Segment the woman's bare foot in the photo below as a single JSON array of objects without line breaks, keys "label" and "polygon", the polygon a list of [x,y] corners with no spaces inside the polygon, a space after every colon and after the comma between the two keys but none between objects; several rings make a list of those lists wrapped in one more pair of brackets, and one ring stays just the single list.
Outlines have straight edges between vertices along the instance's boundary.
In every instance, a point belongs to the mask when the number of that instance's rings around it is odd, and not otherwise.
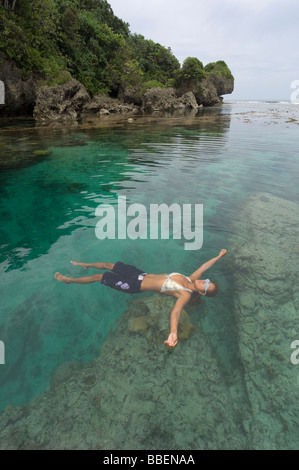
[{"label": "woman's bare foot", "polygon": [[55,279],[68,284],[71,281],[70,278],[67,277],[57,272],[57,274],[56,272],[54,276],[55,278]]},{"label": "woman's bare foot", "polygon": [[76,265],[83,267],[85,269],[86,269],[89,267],[85,264],[87,263],[83,263],[72,261],[70,261],[72,264],[78,266]]}]

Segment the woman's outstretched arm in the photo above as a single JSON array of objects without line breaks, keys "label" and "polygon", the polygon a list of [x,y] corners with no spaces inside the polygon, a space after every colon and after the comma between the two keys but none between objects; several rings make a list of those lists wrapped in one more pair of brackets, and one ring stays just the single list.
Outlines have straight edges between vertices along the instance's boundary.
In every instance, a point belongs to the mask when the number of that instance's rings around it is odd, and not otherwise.
[{"label": "woman's outstretched arm", "polygon": [[192,281],[199,279],[203,273],[216,263],[220,258],[224,256],[227,252],[225,249],[222,249],[217,257],[213,258],[205,263],[201,266],[189,276]]},{"label": "woman's outstretched arm", "polygon": [[170,334],[168,338],[164,343],[164,344],[170,348],[176,346],[178,340],[177,339],[177,332],[180,319],[181,312],[183,308],[188,302],[190,300],[190,296],[188,293],[187,295],[183,295],[179,297],[175,304],[170,316]]}]

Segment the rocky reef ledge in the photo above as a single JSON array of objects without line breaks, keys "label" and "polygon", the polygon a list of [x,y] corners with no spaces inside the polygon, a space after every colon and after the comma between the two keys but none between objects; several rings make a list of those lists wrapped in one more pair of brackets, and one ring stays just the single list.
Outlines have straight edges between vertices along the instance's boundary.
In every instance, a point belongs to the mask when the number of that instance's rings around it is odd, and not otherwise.
[{"label": "rocky reef ledge", "polygon": [[259,193],[247,198],[241,212],[236,219],[233,230],[243,242],[232,241],[235,267],[235,294],[234,298],[237,332],[240,354],[244,369],[245,382],[252,415],[251,430],[252,448],[257,449],[298,449],[299,383],[299,367],[291,363],[291,342],[299,339],[298,323],[299,301],[298,266],[299,260],[298,224],[299,216],[299,206],[293,202],[265,193]]},{"label": "rocky reef ledge", "polygon": [[38,124],[46,124],[56,122],[62,122],[76,120],[87,120],[94,117],[103,117],[118,114],[124,115],[130,117],[142,114],[152,114],[157,112],[181,114],[205,106],[212,106],[223,102],[218,93],[223,92],[231,93],[232,89],[228,87],[225,89],[223,82],[215,81],[212,75],[205,82],[205,87],[201,89],[201,94],[198,96],[191,91],[180,92],[173,88],[165,88],[157,87],[149,89],[142,97],[128,92],[122,94],[122,98],[113,98],[103,95],[97,95],[92,98],[89,96],[83,85],[74,79],[69,80],[64,85],[48,86],[43,86],[38,89],[33,115]]},{"label": "rocky reef ledge", "polygon": [[57,84],[50,86],[43,83],[45,79],[37,74],[29,74],[24,80],[21,72],[14,62],[10,61],[4,54],[0,53],[1,66],[0,71],[0,80],[5,84],[5,104],[0,104],[0,118],[4,119],[11,118],[34,118],[38,125],[44,125],[52,123],[61,123],[84,120],[113,115],[124,115],[129,117],[160,112],[184,114],[191,110],[196,110],[200,107],[205,107],[221,104],[223,95],[232,93],[234,88],[234,79],[221,77],[215,73],[211,73],[205,78],[198,81],[194,80],[183,85],[178,88],[169,88],[155,87],[142,92],[140,88],[126,86],[121,86],[116,98],[112,98],[106,95],[100,95],[90,96],[82,84],[65,71],[57,78]]}]

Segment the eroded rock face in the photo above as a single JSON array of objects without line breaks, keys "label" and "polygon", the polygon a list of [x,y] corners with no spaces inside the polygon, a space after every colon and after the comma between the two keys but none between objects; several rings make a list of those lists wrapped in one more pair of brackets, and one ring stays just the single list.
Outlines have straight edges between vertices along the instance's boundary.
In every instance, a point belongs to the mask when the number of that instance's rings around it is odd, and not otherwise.
[{"label": "eroded rock face", "polygon": [[156,87],[148,90],[145,94],[143,100],[143,109],[147,112],[151,113],[157,111],[167,112],[182,111],[199,108],[194,95],[191,91],[184,94],[178,98],[174,88],[164,88]]},{"label": "eroded rock face", "polygon": [[149,90],[143,95],[140,87],[131,87],[120,85],[118,99],[101,96],[92,98],[92,106],[89,107],[90,97],[82,84],[72,78],[65,84],[51,87],[43,86],[37,90],[39,82],[45,77],[34,73],[25,76],[19,68],[5,54],[0,52],[0,80],[4,83],[5,91],[5,104],[0,104],[0,117],[34,117],[38,124],[55,123],[62,121],[74,121],[80,118],[84,108],[87,113],[95,113],[99,116],[110,114],[138,113],[142,111],[151,112],[159,111],[171,113],[197,109],[198,105],[211,106],[222,102],[221,96],[232,93],[234,86],[234,80],[222,78],[214,74],[203,80],[194,84],[192,89],[175,90],[171,88],[154,88]]},{"label": "eroded rock face", "polygon": [[250,197],[246,202],[234,225],[233,232],[240,235],[239,239],[244,241],[234,246],[235,278],[236,286],[234,302],[240,354],[244,368],[246,386],[252,410],[252,443],[254,449],[296,449],[298,445],[297,433],[299,408],[299,393],[298,372],[290,360],[291,351],[290,346],[293,340],[299,340],[298,323],[299,299],[298,266],[299,258],[296,248],[298,240],[299,205],[263,192]]},{"label": "eroded rock face", "polygon": [[109,97],[105,95],[96,95],[85,105],[83,115],[86,117],[91,114],[94,114],[98,116],[102,116],[114,114],[127,114],[132,113],[134,114],[138,112],[138,108],[134,104],[126,103],[118,99],[114,99]]},{"label": "eroded rock face", "polygon": [[189,83],[187,83],[180,88],[176,90],[176,94],[180,97],[187,93],[187,92],[192,93],[195,97],[197,105],[210,106],[214,106],[218,104],[222,103],[222,96],[227,94],[231,94],[234,89],[234,78],[228,79],[219,76],[215,74],[210,74],[208,77],[202,80]]},{"label": "eroded rock face", "polygon": [[37,80],[41,78],[35,74],[30,74],[27,78],[22,77],[22,73],[12,60],[8,60],[4,54],[0,53],[0,80],[4,83],[5,93],[5,104],[0,104],[0,117],[23,117],[32,116],[34,105],[36,98],[36,86]]},{"label": "eroded rock face", "polygon": [[135,86],[120,86],[120,88],[118,94],[118,99],[128,104],[132,104],[138,107],[142,107],[142,96],[141,87],[139,86],[133,87]]},{"label": "eroded rock face", "polygon": [[43,86],[39,88],[33,114],[36,121],[41,124],[50,122],[65,121],[70,121],[79,119],[84,106],[91,100],[86,90],[82,84],[73,78],[63,85],[51,86],[53,87]]}]

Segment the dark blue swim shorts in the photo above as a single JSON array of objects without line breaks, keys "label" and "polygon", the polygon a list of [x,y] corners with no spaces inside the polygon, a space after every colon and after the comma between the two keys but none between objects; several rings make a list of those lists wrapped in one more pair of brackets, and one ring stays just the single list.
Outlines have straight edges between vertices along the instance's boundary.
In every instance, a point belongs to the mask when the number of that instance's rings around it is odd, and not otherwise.
[{"label": "dark blue swim shorts", "polygon": [[103,275],[101,282],[101,284],[106,285],[116,290],[127,293],[131,294],[140,292],[141,283],[143,279],[147,273],[146,273],[132,265],[125,264],[119,261],[113,267],[112,271],[106,271]]}]

